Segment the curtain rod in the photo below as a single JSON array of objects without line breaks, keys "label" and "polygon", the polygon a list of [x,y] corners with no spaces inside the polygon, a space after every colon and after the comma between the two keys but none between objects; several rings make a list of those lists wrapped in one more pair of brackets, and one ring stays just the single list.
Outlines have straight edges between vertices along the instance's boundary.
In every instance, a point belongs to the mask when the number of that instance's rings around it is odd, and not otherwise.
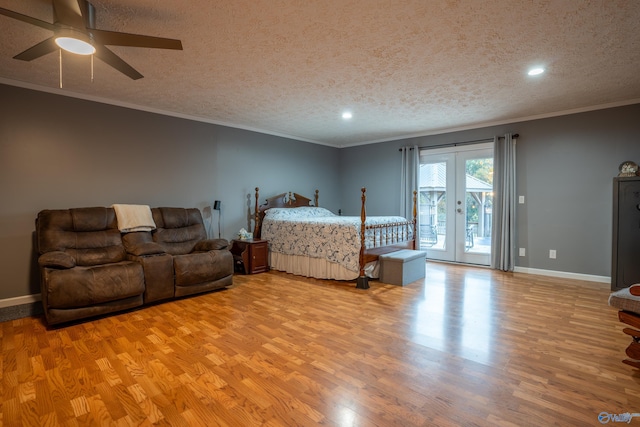
[{"label": "curtain rod", "polygon": [[[424,149],[429,149],[449,147],[453,147],[474,144],[483,142],[487,142],[491,141],[491,138],[482,139],[467,141],[450,143],[428,146],[418,147],[419,150]],[[516,133],[512,135],[512,138],[518,138],[520,134]],[[498,139],[505,139],[502,136]],[[398,151],[402,151],[401,147]],[[414,148],[410,148],[411,151]]]}]

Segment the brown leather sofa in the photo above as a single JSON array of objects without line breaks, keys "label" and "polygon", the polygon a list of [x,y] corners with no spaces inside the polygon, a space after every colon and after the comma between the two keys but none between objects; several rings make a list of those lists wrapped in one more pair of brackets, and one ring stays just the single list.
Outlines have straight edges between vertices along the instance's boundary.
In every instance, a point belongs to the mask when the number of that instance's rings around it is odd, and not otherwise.
[{"label": "brown leather sofa", "polygon": [[208,240],[199,209],[165,208],[153,209],[153,215],[158,230],[120,234],[114,208],[92,207],[63,210],[44,210],[39,213],[36,222],[36,230],[41,278],[42,302],[47,323],[51,325],[120,311],[141,306],[148,303],[225,287],[232,284],[233,259],[225,239]]}]

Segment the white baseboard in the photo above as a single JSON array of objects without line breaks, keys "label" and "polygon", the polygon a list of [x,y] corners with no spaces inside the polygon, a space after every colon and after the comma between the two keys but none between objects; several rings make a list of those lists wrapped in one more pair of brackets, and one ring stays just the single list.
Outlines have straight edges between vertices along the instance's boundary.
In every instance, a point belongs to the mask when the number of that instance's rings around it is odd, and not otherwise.
[{"label": "white baseboard", "polygon": [[611,278],[606,276],[600,276],[577,273],[549,270],[531,268],[519,267],[515,267],[513,272],[520,273],[524,273],[529,274],[549,276],[563,278],[596,282],[603,283],[611,283]]},{"label": "white baseboard", "polygon": [[4,308],[14,306],[33,303],[36,302],[41,301],[41,294],[33,294],[31,295],[27,295],[19,297],[9,298],[0,300],[0,308]]}]

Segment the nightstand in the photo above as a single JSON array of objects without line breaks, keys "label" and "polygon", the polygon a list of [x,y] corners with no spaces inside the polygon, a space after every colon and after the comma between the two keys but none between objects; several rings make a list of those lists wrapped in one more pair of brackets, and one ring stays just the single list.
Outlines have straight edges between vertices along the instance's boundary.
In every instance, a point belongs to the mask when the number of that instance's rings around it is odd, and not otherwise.
[{"label": "nightstand", "polygon": [[260,239],[236,240],[235,238],[232,242],[231,252],[234,257],[234,263],[237,268],[236,269],[247,274],[253,274],[269,271],[268,254],[268,241]]}]

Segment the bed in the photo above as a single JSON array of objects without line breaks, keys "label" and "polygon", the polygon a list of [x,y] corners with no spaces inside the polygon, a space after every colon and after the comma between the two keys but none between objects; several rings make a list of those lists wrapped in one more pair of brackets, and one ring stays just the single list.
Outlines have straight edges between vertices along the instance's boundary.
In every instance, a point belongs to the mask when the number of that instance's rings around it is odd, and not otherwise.
[{"label": "bed", "polygon": [[313,203],[311,199],[296,193],[288,192],[266,199],[264,203],[260,204],[259,188],[255,187],[255,219],[254,237],[269,240],[269,259],[271,268],[294,274],[322,279],[349,280],[356,280],[358,288],[368,289],[368,278],[378,278],[378,257],[383,254],[403,249],[415,249],[416,221],[417,210],[416,204],[417,192],[413,193],[413,218],[409,220],[398,216],[366,216],[366,188],[361,188],[361,216],[340,216],[318,205],[319,191],[315,192]]}]

